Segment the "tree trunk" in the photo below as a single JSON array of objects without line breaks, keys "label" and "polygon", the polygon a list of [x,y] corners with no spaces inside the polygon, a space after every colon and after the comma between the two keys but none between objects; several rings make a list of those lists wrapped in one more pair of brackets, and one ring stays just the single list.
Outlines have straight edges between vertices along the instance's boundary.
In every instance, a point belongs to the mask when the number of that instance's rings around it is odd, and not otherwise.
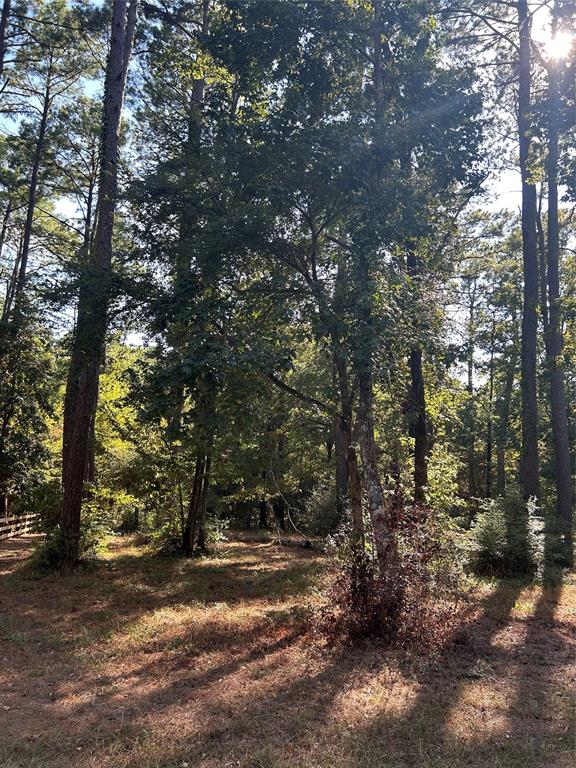
[{"label": "tree trunk", "polygon": [[411,417],[411,428],[414,439],[414,502],[419,503],[426,503],[426,489],[428,482],[427,466],[429,450],[428,429],[426,414],[425,389],[422,362],[422,351],[418,347],[410,351],[411,395],[410,399],[413,410]]},{"label": "tree trunk", "polygon": [[468,408],[468,439],[467,452],[468,474],[468,494],[470,498],[478,496],[476,461],[476,409],[474,391],[475,347],[476,313],[476,287],[474,287],[473,293],[470,298],[469,313],[468,346],[467,344],[467,378]]},{"label": "tree trunk", "polygon": [[[549,325],[546,337],[546,352],[549,379],[551,415],[555,458],[555,477],[558,521],[563,536],[564,556],[569,566],[573,561],[572,528],[572,491],[570,447],[564,377],[563,349],[564,343],[562,328],[560,280],[559,272],[560,248],[558,198],[559,120],[559,105],[557,64],[551,60],[548,71],[548,163],[547,274],[549,317]],[[553,17],[553,35],[557,29],[556,7]]]},{"label": "tree trunk", "polygon": [[[425,384],[424,379],[421,348],[417,346],[410,351],[409,360],[411,381],[409,399],[410,407],[408,416],[409,420],[409,435],[414,438],[414,502],[419,503],[425,503],[428,478],[427,468],[429,452],[429,444],[428,423],[426,409]],[[406,264],[408,275],[413,278],[417,277],[420,271],[420,266],[418,258],[413,247],[408,243]],[[405,161],[404,166],[409,170],[410,164]]]},{"label": "tree trunk", "polygon": [[12,273],[8,281],[5,299],[0,320],[3,329],[5,329],[9,322],[14,297],[18,281],[18,277],[22,248],[22,237],[20,236],[15,260],[12,269]]},{"label": "tree trunk", "polygon": [[198,535],[197,549],[199,553],[206,554],[207,550],[207,499],[210,479],[211,461],[211,456],[212,446],[210,445],[209,452],[206,456],[204,462],[204,468],[199,506]]},{"label": "tree trunk", "polygon": [[519,66],[518,117],[520,164],[522,187],[522,235],[524,287],[521,351],[522,436],[522,443],[520,467],[520,482],[524,500],[539,496],[539,461],[537,395],[538,262],[537,243],[537,199],[536,188],[531,178],[530,155],[532,129],[531,108],[531,42],[529,9],[527,0],[518,0],[519,48]]},{"label": "tree trunk", "polygon": [[65,398],[63,448],[63,475],[64,497],[62,523],[64,544],[63,561],[73,565],[79,558],[80,522],[83,490],[91,426],[95,416],[97,404],[99,371],[104,349],[108,317],[108,307],[112,290],[112,277],[111,272],[114,222],[118,187],[118,150],[121,115],[127,74],[136,20],[137,0],[114,0],[112,11],[112,30],[105,82],[101,142],[101,162],[99,184],[98,216],[93,245],[79,296],[77,325],[73,344]]},{"label": "tree trunk", "polygon": [[0,231],[0,262],[5,244],[10,217],[12,212],[12,201],[9,197],[2,220],[2,227]]},{"label": "tree trunk", "polygon": [[338,348],[338,340],[333,337],[332,342],[334,349],[334,366],[336,370],[340,403],[340,409],[338,431],[346,452],[346,497],[350,505],[350,510],[352,525],[352,536],[353,544],[363,546],[364,542],[364,528],[362,504],[362,494],[361,481],[356,450],[354,446],[352,426],[352,401],[353,397],[350,385],[346,362],[343,355]]},{"label": "tree trunk", "polygon": [[389,577],[390,567],[396,563],[396,540],[394,528],[394,517],[391,504],[386,500],[378,466],[378,457],[374,434],[373,411],[373,384],[371,372],[365,367],[359,371],[358,379],[359,383],[359,398],[358,421],[364,485],[374,536],[374,543],[379,569],[380,578],[384,580]]},{"label": "tree trunk", "polygon": [[14,309],[14,319],[18,319],[22,311],[22,304],[27,274],[28,262],[32,233],[40,167],[43,154],[51,102],[51,74],[49,70],[47,77],[46,86],[44,93],[42,110],[38,134],[33,157],[31,173],[28,191],[26,219],[24,225],[22,242],[20,251],[19,266],[11,294],[10,300],[6,300],[3,315],[4,322],[10,322],[12,305]]},{"label": "tree trunk", "polygon": [[549,319],[548,308],[548,291],[546,241],[542,219],[542,201],[544,185],[542,183],[539,197],[536,224],[537,224],[538,259],[539,273],[539,284],[540,310],[543,329],[546,338],[548,332]]},{"label": "tree trunk", "polygon": [[268,503],[266,499],[262,498],[259,504],[259,529],[266,529],[268,526]]},{"label": "tree trunk", "polygon": [[491,338],[489,372],[488,413],[487,426],[486,449],[485,486],[485,494],[486,498],[492,498],[492,474],[493,452],[493,417],[494,385],[494,354],[495,326],[493,322]]},{"label": "tree trunk", "polygon": [[509,365],[506,372],[503,392],[497,406],[496,447],[497,456],[496,491],[499,496],[505,495],[506,491],[506,452],[508,441],[509,421],[513,389],[517,365],[517,347],[516,338],[513,338],[511,347],[512,351]]},{"label": "tree trunk", "polygon": [[0,18],[0,79],[3,75],[5,63],[5,56],[7,49],[7,33],[8,25],[11,9],[11,0],[4,0]]},{"label": "tree trunk", "polygon": [[[373,297],[374,287],[366,254],[360,251],[357,255],[358,286],[361,299],[358,308],[362,337],[356,362],[359,399],[357,422],[363,473],[363,483],[373,530],[374,544],[381,583],[386,586],[386,593],[382,598],[382,606],[386,614],[397,601],[396,584],[391,569],[396,560],[396,540],[392,510],[385,497],[378,464],[378,456],[374,432],[373,399],[373,376],[371,342],[370,336],[373,332]],[[385,101],[382,54],[382,0],[373,0],[373,27],[372,32],[373,56],[374,114],[375,127],[374,132],[375,172],[372,180],[375,194],[379,193],[381,184],[383,147],[382,123]]]},{"label": "tree trunk", "polygon": [[198,525],[200,505],[205,458],[203,455],[199,455],[196,460],[194,477],[189,501],[187,517],[183,532],[183,551],[188,556],[193,555],[196,539],[196,533]]},{"label": "tree trunk", "polygon": [[212,379],[207,379],[198,390],[198,398],[196,406],[197,450],[198,451],[195,468],[194,479],[190,498],[188,514],[183,537],[183,547],[185,554],[190,556],[196,552],[204,553],[206,549],[206,517],[207,497],[210,479],[211,460],[214,438],[214,427],[216,392]]},{"label": "tree trunk", "polygon": [[334,439],[336,466],[336,506],[338,515],[341,516],[344,512],[348,496],[348,479],[349,475],[348,468],[348,443],[347,436],[338,419],[334,429]]},{"label": "tree trunk", "polygon": [[283,496],[277,496],[273,501],[273,506],[275,522],[276,528],[281,531],[285,531],[285,502]]}]

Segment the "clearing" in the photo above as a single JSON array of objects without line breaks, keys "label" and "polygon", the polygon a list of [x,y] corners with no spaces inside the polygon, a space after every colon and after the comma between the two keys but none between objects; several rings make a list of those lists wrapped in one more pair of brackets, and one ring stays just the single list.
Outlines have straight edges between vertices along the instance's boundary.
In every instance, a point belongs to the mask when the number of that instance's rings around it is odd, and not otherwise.
[{"label": "clearing", "polygon": [[483,586],[465,618],[460,640],[437,661],[405,660],[373,643],[337,651],[324,648],[310,628],[310,609],[326,563],[318,552],[237,535],[217,547],[215,557],[199,561],[153,557],[128,537],[111,540],[103,564],[70,577],[35,578],[26,562],[35,538],[31,536],[0,543],[0,767],[85,768],[228,768],[462,768],[571,768],[575,765],[576,583],[572,580],[546,590],[509,581]]}]

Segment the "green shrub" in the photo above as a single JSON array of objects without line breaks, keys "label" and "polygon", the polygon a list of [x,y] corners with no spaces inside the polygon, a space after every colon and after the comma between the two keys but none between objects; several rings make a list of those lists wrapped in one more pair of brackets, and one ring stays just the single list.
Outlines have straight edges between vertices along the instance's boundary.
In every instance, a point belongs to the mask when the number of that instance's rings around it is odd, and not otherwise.
[{"label": "green shrub", "polygon": [[333,476],[329,475],[321,478],[316,484],[304,504],[302,515],[299,521],[301,527],[305,533],[311,536],[317,536],[324,537],[335,532],[341,522],[341,517],[337,510],[335,482]]},{"label": "green shrub", "polygon": [[31,486],[19,497],[14,510],[15,514],[38,513],[40,517],[40,524],[43,531],[48,532],[53,531],[60,521],[63,501],[63,493],[60,478],[50,478]]},{"label": "green shrub", "polygon": [[[31,561],[32,567],[39,572],[46,572],[61,569],[64,562],[65,539],[60,524],[48,531],[44,539],[36,548]],[[103,531],[90,520],[83,520],[80,534],[79,549],[79,561],[85,564],[88,560],[96,558]]]},{"label": "green shrub", "polygon": [[161,525],[150,532],[150,543],[153,549],[158,553],[164,555],[172,555],[181,554],[183,550],[182,535],[179,524],[172,520],[168,520]]},{"label": "green shrub", "polygon": [[479,575],[503,577],[516,576],[533,576],[538,568],[539,541],[537,532],[538,522],[535,517],[536,507],[535,502],[524,503],[516,495],[504,498],[487,499],[480,501],[480,512],[472,529],[470,564],[473,571]]}]

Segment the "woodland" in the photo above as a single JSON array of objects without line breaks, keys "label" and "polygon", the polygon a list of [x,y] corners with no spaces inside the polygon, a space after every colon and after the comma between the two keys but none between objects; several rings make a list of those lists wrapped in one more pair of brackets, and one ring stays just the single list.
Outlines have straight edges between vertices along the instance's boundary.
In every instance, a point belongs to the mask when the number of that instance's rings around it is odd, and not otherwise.
[{"label": "woodland", "polygon": [[573,532],[576,426],[576,0],[4,0],[0,18],[0,659],[0,767],[203,768],[569,768],[576,756],[576,586]]}]

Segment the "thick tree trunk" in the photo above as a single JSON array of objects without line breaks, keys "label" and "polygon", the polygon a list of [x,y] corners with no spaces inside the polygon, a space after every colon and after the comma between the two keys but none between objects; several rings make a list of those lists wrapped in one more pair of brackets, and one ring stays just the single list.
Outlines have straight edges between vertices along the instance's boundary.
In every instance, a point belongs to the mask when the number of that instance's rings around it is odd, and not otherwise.
[{"label": "thick tree trunk", "polygon": [[522,187],[522,232],[524,287],[521,352],[522,434],[522,445],[520,467],[520,480],[523,498],[539,497],[539,462],[537,394],[538,266],[537,235],[537,198],[536,189],[531,177],[530,154],[532,129],[531,108],[531,49],[530,18],[527,0],[518,0],[519,48],[519,68],[518,117],[520,164]]},{"label": "thick tree trunk", "polygon": [[[362,337],[358,346],[362,350],[357,353],[356,366],[359,399],[357,421],[364,487],[370,516],[380,580],[387,590],[382,597],[383,613],[389,613],[393,605],[397,604],[396,583],[392,568],[396,561],[396,541],[392,507],[386,499],[378,465],[378,453],[375,440],[373,405],[373,368],[371,347],[373,328],[373,294],[375,289],[370,272],[370,267],[365,253],[360,252],[356,254],[358,283],[360,298],[358,310],[362,328]],[[373,26],[372,33],[373,55],[374,115],[374,175],[371,179],[375,194],[380,193],[384,137],[382,131],[382,122],[385,105],[385,92],[382,55],[383,39],[383,18],[382,0],[372,0],[373,10]]]},{"label": "thick tree trunk", "polygon": [[[354,445],[352,425],[352,395],[346,362],[343,355],[338,348],[338,340],[333,337],[334,357],[334,363],[338,385],[340,408],[338,431],[342,443],[345,447],[346,467],[346,497],[350,505],[350,510],[352,525],[352,540],[355,545],[364,546],[364,527],[362,505],[362,493],[360,472],[358,466],[358,458]],[[340,473],[344,474],[343,467]],[[341,478],[343,485],[344,477]]]},{"label": "thick tree trunk", "polygon": [[[558,195],[559,126],[559,105],[557,64],[551,61],[548,72],[548,165],[547,272],[549,319],[546,347],[550,392],[550,401],[555,460],[555,478],[557,501],[557,514],[564,541],[564,555],[569,566],[573,561],[572,526],[572,506],[573,502],[570,447],[564,376],[563,351],[564,342],[562,328],[560,280],[559,272],[560,250]],[[556,16],[554,15],[553,33],[556,28]]]},{"label": "thick tree trunk", "polygon": [[210,481],[211,461],[214,439],[214,426],[216,399],[216,389],[211,379],[206,379],[198,390],[195,418],[197,433],[197,456],[195,470],[186,523],[184,528],[183,547],[185,554],[190,556],[196,552],[204,553],[206,549],[206,514],[208,490]]},{"label": "thick tree trunk", "polygon": [[[359,437],[362,462],[364,487],[373,530],[375,550],[381,579],[387,580],[390,574],[390,569],[396,562],[396,549],[395,522],[392,506],[385,496],[378,465],[378,454],[375,441],[373,417],[373,384],[371,372],[366,368],[359,370],[359,404],[358,415]],[[393,595],[388,596],[393,600]]]},{"label": "thick tree trunk", "polygon": [[80,523],[81,508],[91,426],[94,419],[97,405],[99,371],[104,349],[112,284],[111,272],[113,233],[118,183],[118,150],[121,115],[127,74],[136,20],[137,0],[114,0],[112,11],[112,31],[105,83],[101,140],[101,164],[99,184],[98,218],[89,262],[79,294],[77,325],[73,344],[65,398],[63,448],[63,475],[64,497],[62,523],[64,546],[63,560],[73,565],[79,558]]}]

